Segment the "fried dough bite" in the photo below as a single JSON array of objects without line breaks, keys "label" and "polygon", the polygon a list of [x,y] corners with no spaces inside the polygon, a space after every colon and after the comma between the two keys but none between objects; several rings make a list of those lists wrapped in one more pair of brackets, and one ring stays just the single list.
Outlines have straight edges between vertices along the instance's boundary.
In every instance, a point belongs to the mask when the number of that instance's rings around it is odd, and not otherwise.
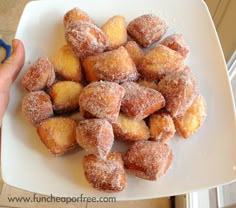
[{"label": "fried dough bite", "polygon": [[82,71],[79,59],[75,56],[72,50],[68,45],[65,45],[58,50],[54,55],[51,60],[54,66],[56,74],[66,80],[80,82],[82,79]]},{"label": "fried dough bite", "polygon": [[79,83],[71,81],[59,81],[55,83],[54,83],[50,89],[49,93],[51,97],[53,105],[54,110],[58,113],[72,112],[73,111],[79,108],[79,97],[81,92],[83,88],[83,86]]},{"label": "fried dough bite", "polygon": [[149,119],[149,124],[151,136],[151,140],[157,141],[166,142],[174,136],[175,132],[176,132],[174,123],[172,118],[170,114],[166,111],[160,111],[162,112],[158,112],[151,115]]},{"label": "fried dough bite", "polygon": [[104,160],[93,154],[88,155],[84,157],[83,162],[85,177],[92,187],[100,191],[109,192],[116,192],[123,191],[126,187],[127,186],[125,170],[124,169],[124,164],[122,158],[122,154],[119,152],[113,152],[108,154],[108,156],[106,160]]},{"label": "fried dough bite", "polygon": [[142,79],[141,79],[137,81],[138,84],[144,87],[150,88],[156,90],[157,90],[157,83],[154,81],[150,81]]},{"label": "fried dough bite", "polygon": [[109,153],[114,141],[114,138],[112,126],[107,120],[103,119],[85,119],[87,120],[80,121],[77,126],[76,133],[76,137],[78,144],[90,153],[95,154],[102,158],[104,160]]},{"label": "fried dough bite", "polygon": [[186,44],[183,38],[183,35],[181,34],[175,34],[171,35],[167,37],[162,41],[161,42],[160,44],[164,45],[171,49],[176,51],[177,52],[181,55],[182,55],[182,57],[186,58],[189,53],[189,48]]},{"label": "fried dough bite", "polygon": [[107,82],[101,81],[99,82],[95,82],[91,83],[84,88],[81,93],[79,98],[80,110],[82,112],[83,116],[88,117],[88,115],[92,116],[93,117],[106,119],[110,122],[116,122],[119,114],[120,109],[121,101],[125,93],[125,89],[121,86],[117,84],[112,82]]},{"label": "fried dough bite", "polygon": [[86,56],[93,55],[97,53],[100,53],[104,51],[108,44],[107,37],[100,28],[99,28],[95,25],[88,22],[78,21],[79,22],[74,22],[67,25],[65,29],[65,39],[67,43],[72,49],[77,57],[84,59]]},{"label": "fried dough bite", "polygon": [[126,92],[122,100],[121,109],[125,114],[134,119],[141,120],[145,118],[156,111],[164,107],[165,105],[165,100],[161,93],[155,90],[141,86],[139,84],[132,82],[126,82],[121,85],[126,91]]},{"label": "fried dough bite", "polygon": [[50,96],[43,91],[34,91],[36,92],[31,92],[29,93],[23,98],[22,103],[22,111],[25,117],[35,126],[37,126],[41,121],[53,116],[53,107],[50,98]]},{"label": "fried dough bite", "polygon": [[94,23],[94,21],[90,18],[88,14],[87,14],[82,10],[77,7],[74,8],[65,13],[63,20],[63,21],[65,27],[72,22],[83,21],[87,22],[95,24]]},{"label": "fried dough bite", "polygon": [[117,122],[112,124],[115,137],[118,139],[126,141],[135,142],[133,141],[145,140],[149,139],[150,135],[150,131],[144,120],[137,121],[137,120],[132,119],[124,114],[120,112]]},{"label": "fried dough bite", "polygon": [[178,131],[182,136],[182,137],[186,139],[193,135],[201,126],[203,123],[206,117],[206,104],[203,96],[202,95],[198,95],[188,110],[181,116],[175,117],[174,120],[175,125]]},{"label": "fried dough bite", "polygon": [[131,146],[128,150],[124,158],[124,162],[125,166],[131,173],[137,177],[148,180],[156,180],[166,173],[166,172],[171,164],[173,155],[172,156],[172,151],[168,144],[162,142],[154,141],[138,141],[131,145]]},{"label": "fried dough bite", "polygon": [[180,70],[183,66],[184,59],[183,58],[179,53],[163,45],[158,45],[153,49],[148,52],[140,62],[138,69],[139,73],[141,74],[143,78],[152,81],[159,80],[165,76],[175,71]]},{"label": "fried dough bite", "polygon": [[182,70],[180,71],[174,72],[169,75],[168,75],[161,80],[158,84],[158,90],[162,93],[166,100],[166,109],[170,112],[173,117],[176,117],[182,115],[186,112],[193,102],[197,95],[197,87],[196,82],[190,70]]},{"label": "fried dough bite", "polygon": [[102,31],[106,34],[108,38],[109,44],[107,48],[109,50],[113,50],[123,45],[127,42],[127,34],[126,25],[126,21],[124,16],[116,15],[118,16],[114,16],[107,21],[101,28]]},{"label": "fried dough bite", "polygon": [[26,90],[30,92],[33,91],[37,91],[42,90],[46,88],[51,86],[55,80],[55,76],[54,67],[47,57],[42,57],[38,59],[25,71],[25,72],[22,77],[22,85]]},{"label": "fried dough bite", "polygon": [[138,66],[138,65],[140,61],[144,56],[144,52],[143,51],[135,41],[128,41],[125,46],[125,47],[129,54],[136,66]]},{"label": "fried dough bite", "polygon": [[76,123],[73,119],[61,117],[53,117],[55,118],[50,118],[45,120],[40,123],[37,129],[37,132],[41,140],[45,146],[46,146],[53,156],[58,156],[63,154],[76,147],[77,146],[76,137]]},{"label": "fried dough bite", "polygon": [[83,62],[83,65],[86,77],[88,82],[90,82],[94,81],[98,79],[99,80],[110,81],[119,83],[127,81],[134,81],[138,79],[138,73],[135,65],[125,48],[122,45],[121,47],[115,50],[102,53],[92,56],[87,57]]},{"label": "fried dough bite", "polygon": [[161,38],[166,32],[168,27],[166,23],[160,18],[157,16],[153,14],[147,14],[138,17],[133,20],[128,24],[127,29],[129,35],[140,45],[144,47],[148,47],[154,43],[161,39]]}]

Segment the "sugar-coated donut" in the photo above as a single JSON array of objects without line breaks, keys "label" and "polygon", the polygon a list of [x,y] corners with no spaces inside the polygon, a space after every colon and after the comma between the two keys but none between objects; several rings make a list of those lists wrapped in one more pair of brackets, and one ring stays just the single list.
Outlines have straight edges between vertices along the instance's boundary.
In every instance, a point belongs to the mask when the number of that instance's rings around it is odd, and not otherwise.
[{"label": "sugar-coated donut", "polygon": [[133,20],[128,24],[127,29],[129,35],[139,44],[144,47],[148,47],[154,43],[161,39],[161,38],[166,32],[168,27],[166,23],[160,18],[157,16],[153,14],[147,14],[138,17]]},{"label": "sugar-coated donut", "polygon": [[122,113],[120,113],[118,118],[117,122],[112,124],[114,132],[115,137],[118,139],[125,141],[135,142],[136,141],[145,140],[149,139],[150,135],[150,131],[146,124],[144,120],[135,120],[129,117]]},{"label": "sugar-coated donut", "polygon": [[97,53],[100,53],[104,51],[108,44],[106,35],[104,34],[102,30],[95,25],[88,22],[78,21],[79,22],[74,22],[67,25],[65,29],[65,38],[67,42],[67,43],[73,50],[76,56],[80,58],[85,58],[86,56],[93,55]]},{"label": "sugar-coated donut", "polygon": [[103,119],[85,119],[87,120],[79,121],[78,124],[76,131],[76,137],[78,144],[90,153],[95,154],[99,156],[104,160],[109,153],[114,141],[114,136],[112,126],[107,120]]},{"label": "sugar-coated donut", "polygon": [[[127,81],[133,81],[137,80],[139,75],[137,71],[136,67],[133,61],[130,57],[126,49],[122,46],[115,50],[102,53],[92,56],[90,56],[84,59],[83,64],[84,69],[87,81],[91,82],[95,76],[97,80],[99,80],[110,81],[119,83]],[[93,74],[95,75],[90,75]]]},{"label": "sugar-coated donut", "polygon": [[184,62],[184,58],[177,52],[163,45],[158,45],[147,53],[144,57],[140,62],[138,66],[138,70],[140,74],[141,74],[143,78],[152,81],[159,80],[165,76],[175,71],[176,71],[180,70],[183,66]]},{"label": "sugar-coated donut", "polygon": [[73,22],[82,21],[83,21],[91,23],[95,24],[94,23],[94,21],[90,18],[88,14],[87,14],[82,10],[77,7],[74,8],[70,10],[64,15],[63,22],[65,27],[69,24]]},{"label": "sugar-coated donut", "polygon": [[52,155],[57,156],[61,155],[78,146],[76,140],[76,123],[73,119],[61,117],[54,117],[45,120],[41,122],[40,123],[37,128],[37,132],[41,140],[51,153]]},{"label": "sugar-coated donut", "polygon": [[53,83],[55,79],[55,75],[54,68],[53,64],[51,63],[47,57],[43,57],[39,58],[26,70],[22,77],[21,83],[22,81],[22,86],[28,91],[37,91],[45,89],[46,87],[50,87]]},{"label": "sugar-coated donut", "polygon": [[120,85],[113,82],[101,81],[99,82],[93,82],[88,85],[84,88],[83,89],[80,95],[79,101],[80,109],[83,115],[90,118],[93,117],[106,119],[110,122],[116,122],[119,114],[120,109],[121,101],[125,93],[125,89],[121,86]]},{"label": "sugar-coated donut", "polygon": [[56,74],[59,75],[57,76],[66,80],[72,81],[76,81],[78,82],[82,81],[82,71],[79,59],[77,58],[72,50],[68,45],[65,45],[59,49],[53,56],[51,59],[52,62],[54,66]]},{"label": "sugar-coated donut", "polygon": [[127,42],[127,34],[126,25],[126,21],[124,16],[116,15],[118,16],[114,16],[107,21],[101,28],[102,31],[106,34],[108,38],[109,44],[107,48],[109,50],[113,50],[123,45]]},{"label": "sugar-coated donut", "polygon": [[171,35],[167,37],[162,41],[161,42],[160,44],[164,45],[168,47],[173,50],[174,50],[179,53],[185,58],[186,58],[189,53],[189,48],[185,42],[183,38],[183,35],[181,34],[174,34],[172,35]]},{"label": "sugar-coated donut", "polygon": [[151,115],[149,119],[149,124],[151,136],[151,140],[155,140],[165,142],[172,138],[176,132],[174,123],[172,118],[170,114],[166,111],[159,111],[161,112],[157,112]]},{"label": "sugar-coated donut", "polygon": [[50,96],[43,91],[34,91],[36,92],[31,92],[24,97],[22,103],[22,111],[25,117],[35,126],[37,126],[41,121],[53,116],[53,107],[50,98]]},{"label": "sugar-coated donut", "polygon": [[176,117],[184,114],[192,104],[197,95],[197,85],[192,73],[191,74],[191,70],[186,69],[174,72],[169,75],[165,76],[158,84],[158,90],[162,93],[166,100],[166,109],[170,112],[173,117]]},{"label": "sugar-coated donut", "polygon": [[49,91],[49,94],[51,97],[53,105],[53,110],[54,108],[55,112],[60,113],[71,112],[78,109],[79,107],[79,98],[80,94],[82,91],[83,87],[80,83],[71,81],[58,81],[52,85]]},{"label": "sugar-coated donut", "polygon": [[145,118],[156,111],[164,107],[165,105],[165,100],[161,93],[153,89],[144,87],[136,83],[132,82],[126,82],[121,85],[126,91],[126,92],[122,100],[121,109],[125,114],[132,118],[139,120],[141,120]]},{"label": "sugar-coated donut", "polygon": [[125,47],[128,52],[128,53],[134,62],[137,67],[139,63],[144,56],[144,52],[143,51],[135,41],[129,41],[125,44],[124,48]]},{"label": "sugar-coated donut", "polygon": [[174,120],[175,125],[178,131],[182,136],[184,138],[188,138],[192,135],[200,128],[204,121],[206,117],[206,103],[204,98],[202,95],[198,95],[195,99],[192,104],[186,112],[181,116],[175,117]]},{"label": "sugar-coated donut", "polygon": [[106,160],[104,160],[97,156],[93,154],[88,155],[84,157],[83,162],[83,164],[85,176],[87,180],[90,184],[91,186],[100,191],[111,192],[117,192],[121,191],[125,189],[127,185],[126,182],[126,176],[124,168],[124,166],[122,158],[122,154],[119,152],[113,152],[108,154],[108,156]]},{"label": "sugar-coated donut", "polygon": [[128,150],[124,158],[124,162],[125,166],[131,173],[140,178],[148,180],[156,180],[160,177],[165,174],[170,165],[172,161],[172,157],[173,157],[171,148],[166,143],[155,141],[138,141],[131,145],[131,146]]}]

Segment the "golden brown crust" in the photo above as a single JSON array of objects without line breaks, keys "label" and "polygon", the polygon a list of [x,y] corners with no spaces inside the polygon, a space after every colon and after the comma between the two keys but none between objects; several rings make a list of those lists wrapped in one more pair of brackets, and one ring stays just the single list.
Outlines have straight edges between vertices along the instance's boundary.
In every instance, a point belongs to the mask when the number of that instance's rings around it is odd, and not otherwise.
[{"label": "golden brown crust", "polygon": [[108,156],[106,160],[102,160],[97,156],[92,154],[85,156],[83,160],[83,164],[85,175],[86,178],[91,185],[91,186],[100,191],[111,192],[116,192],[123,191],[126,187],[126,176],[123,163],[122,156],[120,152],[113,152],[108,155]]},{"label": "golden brown crust", "polygon": [[172,74],[168,75],[161,80],[158,84],[158,90],[162,93],[166,100],[166,109],[170,112],[173,117],[176,117],[184,114],[191,105],[197,95],[197,87],[196,82],[190,70],[180,70],[182,71],[173,72]]},{"label": "golden brown crust", "polygon": [[88,114],[93,116],[94,117],[106,119],[111,122],[116,122],[117,120],[120,109],[121,101],[124,95],[125,91],[125,89],[119,85],[113,82],[109,82],[102,81],[98,82],[95,82],[91,83],[84,88],[81,93],[79,98],[80,110],[86,118]]},{"label": "golden brown crust", "polygon": [[179,131],[183,138],[188,138],[192,135],[200,128],[204,121],[206,117],[206,104],[204,99],[202,95],[198,95],[188,110],[181,116],[174,118],[174,122],[177,129]]},{"label": "golden brown crust", "polygon": [[53,117],[55,118],[50,118],[41,122],[37,128],[37,132],[40,138],[44,145],[48,148],[52,155],[57,156],[61,155],[76,147],[77,146],[76,137],[76,123],[73,119],[61,117]]},{"label": "golden brown crust", "polygon": [[89,82],[93,81],[98,80],[110,81],[119,83],[127,81],[133,81],[138,79],[138,73],[135,65],[125,48],[122,45],[121,47],[115,50],[98,54],[93,56],[90,56],[83,60],[83,66],[85,71],[86,77]]},{"label": "golden brown crust", "polygon": [[148,47],[154,43],[161,39],[161,38],[166,32],[168,27],[166,23],[163,20],[156,16],[152,14],[147,14],[138,17],[131,21],[127,27],[128,34],[140,45],[144,47]]},{"label": "golden brown crust", "polygon": [[148,88],[139,85],[139,84],[132,82],[127,82],[120,85],[125,88],[126,92],[123,99],[122,98],[121,110],[130,117],[139,120],[141,120],[145,118],[156,111],[164,107],[165,105],[165,100],[163,96],[158,91]]},{"label": "golden brown crust", "polygon": [[39,58],[26,70],[22,77],[21,83],[22,81],[22,86],[28,91],[37,91],[42,90],[46,88],[51,86],[55,80],[55,74],[53,64],[49,61],[47,57],[43,57]]},{"label": "golden brown crust", "polygon": [[83,11],[77,7],[74,8],[70,10],[64,15],[63,22],[65,27],[72,22],[83,21],[87,22],[95,24],[94,23],[94,21],[90,18],[88,14],[87,14]]},{"label": "golden brown crust", "polygon": [[143,51],[135,41],[128,41],[126,45],[125,46],[125,47],[133,61],[134,61],[134,62],[137,67],[139,63],[144,56],[144,52]]},{"label": "golden brown crust", "polygon": [[37,91],[35,92],[31,92],[29,93],[23,98],[22,103],[22,111],[25,117],[35,126],[36,126],[43,120],[53,116],[53,108],[49,95],[47,94],[43,91]]},{"label": "golden brown crust", "polygon": [[61,77],[65,79],[65,80],[74,81],[80,82],[82,79],[82,71],[79,59],[75,56],[72,50],[68,45],[65,45],[58,50],[54,55],[51,60],[54,66],[56,74]]},{"label": "golden brown crust", "polygon": [[172,159],[172,151],[169,146],[165,143],[154,141],[138,141],[131,145],[124,158],[125,167],[133,174],[138,177],[143,179],[150,180],[156,180],[164,174],[165,174],[171,163]]},{"label": "golden brown crust", "polygon": [[124,16],[116,15],[118,16],[114,16],[107,21],[101,28],[102,31],[106,34],[108,38],[109,44],[107,48],[109,50],[113,50],[123,45],[127,42],[127,34],[126,25],[126,21]]},{"label": "golden brown crust", "polygon": [[186,44],[183,38],[183,35],[179,34],[175,34],[171,35],[165,38],[160,44],[164,45],[171,49],[176,51],[177,52],[185,58],[186,58],[189,52],[189,48]]},{"label": "golden brown crust", "polygon": [[182,67],[184,63],[183,62],[184,60],[182,56],[177,52],[163,45],[158,45],[153,49],[148,52],[140,62],[139,67],[138,65],[138,70],[144,79],[150,80],[153,81],[158,80],[169,74],[178,70]]},{"label": "golden brown crust", "polygon": [[77,22],[73,22],[66,26],[65,31],[65,38],[67,42],[67,43],[72,49],[77,57],[82,58],[84,58],[88,56],[103,52],[107,46],[108,42],[107,43],[107,38],[103,31],[95,25],[88,22],[79,21]]},{"label": "golden brown crust", "polygon": [[58,113],[70,112],[75,110],[79,108],[79,97],[81,92],[83,88],[83,86],[79,83],[71,81],[59,81],[57,82],[51,86],[49,93],[51,97],[53,105],[54,110]]},{"label": "golden brown crust", "polygon": [[77,126],[76,133],[76,137],[78,144],[90,153],[95,154],[102,158],[104,160],[109,153],[114,141],[114,138],[112,126],[107,120],[103,119],[85,119],[87,120],[80,121]]},{"label": "golden brown crust", "polygon": [[149,119],[149,124],[151,136],[151,140],[161,141],[162,142],[166,142],[174,136],[175,132],[176,132],[175,127],[173,120],[171,116],[168,112],[164,111],[162,111],[151,115]]},{"label": "golden brown crust", "polygon": [[142,120],[138,121],[126,116],[125,114],[121,113],[120,112],[117,122],[112,124],[114,132],[115,137],[121,140],[135,142],[133,141],[146,140],[150,137],[150,132],[144,120]]}]

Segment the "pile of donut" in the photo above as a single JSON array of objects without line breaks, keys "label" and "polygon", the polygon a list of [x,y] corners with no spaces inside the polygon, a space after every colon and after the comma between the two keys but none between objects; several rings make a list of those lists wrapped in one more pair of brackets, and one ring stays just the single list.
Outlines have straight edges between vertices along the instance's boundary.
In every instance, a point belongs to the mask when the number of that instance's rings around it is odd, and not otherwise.
[{"label": "pile of donut", "polygon": [[[54,156],[61,155],[79,146],[85,149],[88,153],[83,159],[83,166],[86,179],[95,189],[108,192],[116,192],[124,190],[127,186],[125,169],[137,177],[148,180],[156,180],[166,172],[171,164],[173,156],[172,151],[167,142],[175,135],[176,129],[183,138],[188,138],[198,130],[206,118],[206,104],[204,98],[198,91],[196,81],[191,70],[184,62],[190,51],[181,34],[173,34],[164,38],[168,25],[158,16],[151,14],[142,15],[134,19],[126,26],[125,16],[114,16],[99,28],[88,14],[78,8],[73,8],[64,15],[64,26],[66,45],[61,47],[51,58],[43,57],[38,58],[24,73],[22,77],[22,85],[28,92],[22,102],[22,110],[24,115],[37,129],[38,136],[42,142]],[[110,152],[115,139],[122,140],[130,146],[124,156],[119,152]],[[76,116],[70,116],[77,112]]]}]

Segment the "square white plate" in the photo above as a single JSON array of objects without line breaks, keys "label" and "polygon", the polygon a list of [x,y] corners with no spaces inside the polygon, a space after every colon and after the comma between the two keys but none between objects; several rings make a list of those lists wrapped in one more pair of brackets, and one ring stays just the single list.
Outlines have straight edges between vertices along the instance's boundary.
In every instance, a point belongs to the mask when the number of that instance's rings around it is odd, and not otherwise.
[{"label": "square white plate", "polygon": [[[118,200],[124,200],[139,199],[174,195],[200,189],[211,187],[230,182],[236,179],[236,123],[233,99],[221,48],[208,10],[203,1],[199,0],[154,0],[120,0],[114,1],[108,0],[52,1],[31,1],[26,7],[20,21],[16,36],[24,42],[26,50],[26,59],[24,68],[11,90],[11,101],[5,117],[2,132],[2,173],[4,181],[8,184],[29,191],[45,194],[52,194],[58,196],[78,196],[82,193],[86,196],[116,196]],[[50,56],[65,43],[64,38],[62,20],[64,13],[75,6],[85,11],[100,25],[112,16],[119,14],[124,15],[128,22],[134,18],[143,14],[150,13],[156,14],[163,18],[169,25],[168,35],[177,32],[183,34],[186,41],[190,47],[191,53],[186,62],[192,69],[199,84],[199,90],[206,99],[208,116],[200,131],[189,139],[184,140],[176,136],[170,143],[173,149],[174,160],[167,174],[156,182],[142,180],[129,175],[127,189],[121,193],[111,194],[103,193],[95,190],[89,186],[84,177],[81,163],[84,153],[81,149],[61,157],[53,158],[40,141],[35,130],[24,118],[21,112],[21,100],[25,93],[20,84],[20,79],[25,69],[40,56],[46,55]],[[115,144],[116,149],[125,149],[124,144]]]}]

